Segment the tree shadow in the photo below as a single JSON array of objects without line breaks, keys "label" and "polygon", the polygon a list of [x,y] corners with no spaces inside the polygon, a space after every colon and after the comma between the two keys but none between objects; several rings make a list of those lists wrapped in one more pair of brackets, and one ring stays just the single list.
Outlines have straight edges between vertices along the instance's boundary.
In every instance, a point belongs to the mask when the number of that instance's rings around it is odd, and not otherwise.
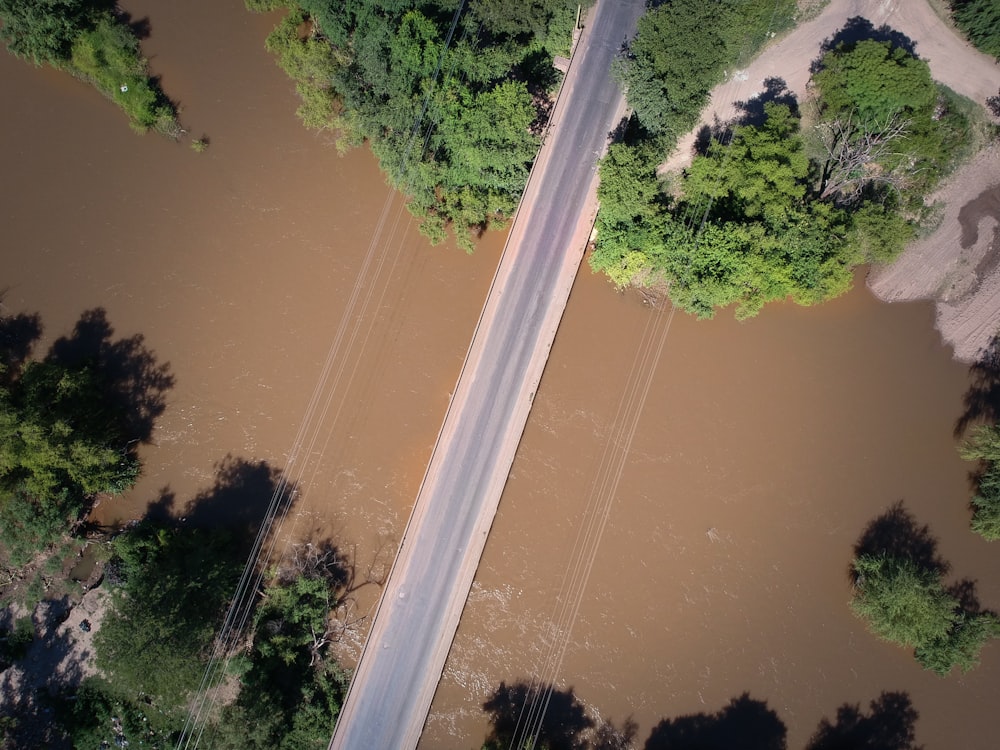
[{"label": "tree shadow", "polygon": [[838,710],[835,724],[824,717],[805,750],[853,750],[860,748],[867,750],[922,750],[916,743],[914,725],[919,715],[913,707],[908,694],[903,692],[884,692],[876,699],[871,701],[867,716],[861,709],[859,704],[844,704]]},{"label": "tree shadow", "polygon": [[93,367],[104,377],[106,394],[110,402],[123,411],[123,433],[128,439],[145,443],[150,441],[155,421],[164,411],[166,405],[165,394],[176,384],[168,363],[159,364],[153,352],[146,347],[144,337],[140,334],[113,341],[114,331],[102,307],[83,312],[70,337],[62,337],[52,344],[48,359],[59,364],[76,367],[88,365]]},{"label": "tree shadow", "polygon": [[906,35],[885,24],[876,28],[869,20],[858,15],[848,19],[843,27],[821,44],[819,56],[810,64],[810,72],[814,74],[822,70],[822,59],[829,52],[840,46],[850,47],[861,41],[889,42],[893,47],[903,48],[907,53],[916,57],[916,42]]},{"label": "tree shadow", "polygon": [[994,336],[982,351],[974,364],[970,368],[971,385],[963,397],[964,410],[956,422],[953,435],[960,438],[972,423],[981,422],[995,423],[1000,422],[1000,336]]},{"label": "tree shadow", "polygon": [[800,117],[798,101],[794,93],[789,90],[785,80],[779,77],[769,77],[763,80],[764,90],[756,96],[748,100],[735,102],[735,106],[741,112],[736,119],[737,124],[758,127],[762,126],[766,120],[765,105],[769,103],[787,106],[795,117]]},{"label": "tree shadow", "polygon": [[[197,528],[228,528],[236,531],[251,540],[257,536],[263,522],[271,517],[270,511],[277,510],[279,517],[286,503],[289,508],[298,496],[296,487],[284,479],[281,471],[263,460],[253,461],[228,455],[215,465],[215,480],[213,485],[185,503],[181,512],[181,520],[185,525]],[[161,493],[161,497],[150,505],[161,507],[169,503],[168,509],[173,509],[175,501],[170,493]]]},{"label": "tree shadow", "polygon": [[176,520],[176,495],[168,485],[159,490],[158,498],[148,503],[144,519],[151,521],[161,525],[168,525],[172,523]]},{"label": "tree shadow", "polygon": [[147,40],[151,35],[151,23],[149,17],[147,16],[134,20],[131,14],[117,6],[115,10],[117,19],[129,28],[138,40]]},{"label": "tree shadow", "polygon": [[556,690],[553,686],[529,685],[523,681],[512,685],[503,682],[483,705],[484,710],[490,715],[491,731],[487,738],[486,747],[494,748],[521,747],[527,740],[534,738],[538,746],[544,746],[554,750],[584,750],[588,745],[585,735],[594,725],[594,721],[588,716],[584,707],[570,689],[564,691]]},{"label": "tree shadow", "polygon": [[965,578],[947,587],[948,594],[956,599],[961,610],[970,615],[977,615],[983,612],[976,590],[976,580]]},{"label": "tree shadow", "polygon": [[714,714],[694,714],[661,721],[653,730],[645,745],[645,750],[728,750],[737,746],[743,750],[785,750],[787,729],[774,710],[768,708],[766,701],[753,700],[746,692],[739,697],[732,699],[728,705]]},{"label": "tree shadow", "polygon": [[855,557],[866,555],[878,556],[883,555],[911,560],[921,568],[933,571],[940,575],[947,573],[950,565],[937,555],[937,541],[931,534],[928,525],[919,526],[911,512],[906,510],[901,500],[892,505],[887,511],[869,523],[855,546]]},{"label": "tree shadow", "polygon": [[13,382],[30,356],[35,344],[41,336],[43,330],[40,316],[36,313],[28,314],[20,313],[16,315],[0,317],[0,365],[4,368],[0,375],[0,384],[7,385]]}]

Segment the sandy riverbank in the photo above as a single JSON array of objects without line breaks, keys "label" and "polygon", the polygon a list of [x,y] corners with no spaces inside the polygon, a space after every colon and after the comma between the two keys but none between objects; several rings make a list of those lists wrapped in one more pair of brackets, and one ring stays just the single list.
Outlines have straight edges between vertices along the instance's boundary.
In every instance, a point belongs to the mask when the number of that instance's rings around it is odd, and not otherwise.
[{"label": "sandy riverbank", "polygon": [[901,256],[889,266],[871,269],[867,285],[877,297],[887,302],[927,299],[934,300],[936,309],[935,324],[945,342],[953,347],[956,359],[968,362],[975,361],[1000,329],[1000,144],[994,143],[944,183],[928,200],[943,205],[943,215],[939,226],[933,233],[911,244]]}]

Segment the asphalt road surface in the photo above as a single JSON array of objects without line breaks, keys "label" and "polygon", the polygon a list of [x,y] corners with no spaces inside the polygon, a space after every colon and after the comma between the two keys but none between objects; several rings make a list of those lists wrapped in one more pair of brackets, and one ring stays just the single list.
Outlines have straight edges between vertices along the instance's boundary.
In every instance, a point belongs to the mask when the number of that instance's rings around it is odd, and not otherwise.
[{"label": "asphalt road surface", "polygon": [[377,612],[330,746],[331,750],[399,750],[416,747],[469,592],[524,425],[573,282],[592,221],[597,162],[624,110],[621,94],[610,73],[612,59],[634,31],[645,0],[598,0],[577,48],[491,290]]}]

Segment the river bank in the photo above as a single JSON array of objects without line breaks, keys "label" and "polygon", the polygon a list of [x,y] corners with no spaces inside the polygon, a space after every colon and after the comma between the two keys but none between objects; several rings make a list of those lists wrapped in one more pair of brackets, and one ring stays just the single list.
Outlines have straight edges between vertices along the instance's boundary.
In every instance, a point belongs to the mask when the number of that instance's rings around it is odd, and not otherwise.
[{"label": "river bank", "polygon": [[955,358],[970,363],[988,355],[992,342],[1000,331],[1000,143],[994,143],[957,171],[928,198],[929,204],[940,203],[942,213],[939,225],[933,232],[911,244],[897,260],[888,266],[873,268],[867,280],[868,287],[880,299],[888,303],[928,298],[935,302],[935,325],[945,342],[953,348]]}]

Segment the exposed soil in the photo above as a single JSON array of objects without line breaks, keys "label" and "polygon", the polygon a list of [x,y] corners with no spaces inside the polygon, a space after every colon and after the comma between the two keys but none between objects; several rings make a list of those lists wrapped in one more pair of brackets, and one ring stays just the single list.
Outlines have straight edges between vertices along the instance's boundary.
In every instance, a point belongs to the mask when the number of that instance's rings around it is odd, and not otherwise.
[{"label": "exposed soil", "polygon": [[943,215],[939,226],[932,234],[915,242],[890,266],[872,269],[867,285],[879,298],[887,302],[926,299],[935,300],[936,317],[935,324],[945,341],[953,347],[956,358],[968,362],[977,360],[1000,330],[1000,199],[1000,144],[994,144],[951,177],[928,201],[943,204]]}]

